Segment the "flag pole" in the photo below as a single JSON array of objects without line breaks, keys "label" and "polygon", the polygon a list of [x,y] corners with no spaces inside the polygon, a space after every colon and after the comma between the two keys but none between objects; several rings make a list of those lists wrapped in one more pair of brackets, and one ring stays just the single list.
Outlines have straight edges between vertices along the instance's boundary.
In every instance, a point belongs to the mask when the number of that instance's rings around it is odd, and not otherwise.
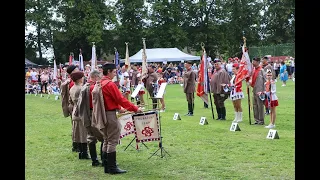
[{"label": "flag pole", "polygon": [[[250,92],[250,87],[247,83],[247,90],[248,102],[248,106],[249,120],[249,125],[252,125],[251,120],[251,107]],[[246,46],[246,39],[244,35],[244,31],[242,31],[243,35],[243,43],[244,41],[243,45],[245,49]]]},{"label": "flag pole", "polygon": [[119,55],[117,51],[117,49],[118,48],[114,47],[115,54],[114,63],[116,66],[116,76],[118,88],[120,88],[120,85],[118,71],[118,64],[120,64],[119,61]]},{"label": "flag pole", "polygon": [[[209,78],[208,70],[203,70],[206,71],[207,77],[206,79],[207,83],[207,89],[209,94],[210,102],[211,109],[213,121],[214,119],[214,113],[212,100],[211,89]],[[203,56],[206,52],[204,47],[205,45],[202,41],[201,46],[201,47],[203,51]],[[207,58],[206,58],[204,63],[206,63],[206,66],[203,66],[208,69],[207,67],[208,63]]]}]

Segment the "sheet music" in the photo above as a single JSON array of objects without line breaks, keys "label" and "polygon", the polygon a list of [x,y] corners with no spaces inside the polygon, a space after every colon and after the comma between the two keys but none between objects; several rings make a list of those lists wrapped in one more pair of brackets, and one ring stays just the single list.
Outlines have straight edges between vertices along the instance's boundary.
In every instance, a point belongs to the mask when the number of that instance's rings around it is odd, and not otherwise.
[{"label": "sheet music", "polygon": [[135,98],[138,94],[141,88],[142,88],[142,84],[138,84],[137,86],[131,95],[132,98]]},{"label": "sheet music", "polygon": [[164,93],[167,83],[161,83],[158,93],[156,94],[156,98],[162,98],[164,94]]}]

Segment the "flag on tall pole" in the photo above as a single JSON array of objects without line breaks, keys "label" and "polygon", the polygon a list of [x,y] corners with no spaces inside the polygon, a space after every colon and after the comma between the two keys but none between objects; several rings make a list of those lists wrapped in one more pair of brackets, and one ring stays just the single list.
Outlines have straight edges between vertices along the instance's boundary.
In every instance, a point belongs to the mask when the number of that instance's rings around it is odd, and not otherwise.
[{"label": "flag on tall pole", "polygon": [[96,53],[95,42],[91,42],[93,43],[92,50],[91,66],[91,71],[95,70],[96,68]]},{"label": "flag on tall pole", "polygon": [[80,70],[83,71],[84,71],[84,64],[83,60],[82,51],[80,48],[79,57]]},{"label": "flag on tall pole", "polygon": [[146,47],[145,38],[142,38],[143,42],[143,46],[142,57],[142,75],[146,75],[147,73],[147,64],[146,60],[147,62]]},{"label": "flag on tall pole", "polygon": [[204,48],[203,47],[203,52],[200,65],[199,75],[199,79],[197,87],[197,96],[199,96],[207,105],[208,103],[208,85],[209,87],[208,80],[208,64],[206,52]]},{"label": "flag on tall pole", "polygon": [[53,80],[57,80],[57,71],[58,71],[56,63],[56,59],[54,57],[54,69],[53,76]]},{"label": "flag on tall pole", "polygon": [[214,115],[212,99],[210,87],[209,81],[208,70],[208,60],[206,52],[204,47],[204,43],[201,43],[201,45],[203,52],[200,66],[199,75],[199,79],[197,87],[197,96],[199,96],[207,105],[209,104],[208,97],[208,96],[210,97],[210,101],[212,117],[214,120]]},{"label": "flag on tall pole", "polygon": [[252,62],[251,64],[248,52],[248,48],[246,46],[246,41],[245,37],[243,37],[244,41],[244,43],[242,47],[242,57],[239,64],[239,69],[237,74],[238,80],[235,84],[242,83],[242,81],[250,76],[252,72]]},{"label": "flag on tall pole", "polygon": [[72,65],[73,63],[73,54],[74,53],[70,52],[69,59],[69,65]]},{"label": "flag on tall pole", "polygon": [[126,70],[130,70],[131,69],[129,55],[128,44],[130,43],[126,42],[125,41],[126,46],[126,50],[125,63],[125,67],[128,69]]},{"label": "flag on tall pole", "polygon": [[119,64],[119,54],[116,48],[114,46],[115,54],[114,63],[116,66],[116,68]]}]

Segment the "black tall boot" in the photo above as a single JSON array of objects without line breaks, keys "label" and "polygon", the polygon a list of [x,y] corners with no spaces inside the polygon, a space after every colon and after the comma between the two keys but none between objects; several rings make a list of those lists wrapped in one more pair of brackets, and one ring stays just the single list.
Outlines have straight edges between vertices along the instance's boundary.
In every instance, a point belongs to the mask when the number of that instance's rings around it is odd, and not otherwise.
[{"label": "black tall boot", "polygon": [[90,159],[89,155],[88,154],[88,148],[87,143],[80,143],[80,146],[79,159]]},{"label": "black tall boot", "polygon": [[103,142],[101,142],[100,151],[101,163],[102,161],[101,165],[104,166],[105,164],[106,158],[106,154],[104,157],[104,154],[102,150],[103,148]]},{"label": "black tall boot", "polygon": [[191,109],[191,105],[192,104],[188,103],[188,113],[184,115],[188,116],[190,113]]},{"label": "black tall boot", "polygon": [[115,152],[109,153],[107,153],[107,162],[105,167],[104,165],[105,173],[114,174],[118,174],[125,173],[128,171],[120,169],[117,165],[116,162],[116,150]]},{"label": "black tall boot", "polygon": [[194,103],[190,103],[190,108],[188,117],[189,116],[193,116]]},{"label": "black tall boot", "polygon": [[107,161],[107,152],[102,152],[102,157],[103,161],[102,159],[102,164],[104,167],[104,171],[105,173],[109,173],[107,165],[108,164]]},{"label": "black tall boot", "polygon": [[75,142],[73,142],[72,145],[72,152],[79,152],[79,143]]},{"label": "black tall boot", "polygon": [[153,104],[153,109],[157,109],[157,99],[154,99],[152,100]]},{"label": "black tall boot", "polygon": [[216,107],[216,110],[218,117],[216,120],[220,120],[221,118],[221,112],[220,108]]},{"label": "black tall boot", "polygon": [[221,119],[219,120],[226,120],[226,111],[225,107],[222,107],[221,110]]},{"label": "black tall boot", "polygon": [[98,162],[96,147],[96,143],[95,142],[91,142],[90,144],[89,142],[89,151],[92,162],[92,166],[99,166],[100,164],[99,160]]}]

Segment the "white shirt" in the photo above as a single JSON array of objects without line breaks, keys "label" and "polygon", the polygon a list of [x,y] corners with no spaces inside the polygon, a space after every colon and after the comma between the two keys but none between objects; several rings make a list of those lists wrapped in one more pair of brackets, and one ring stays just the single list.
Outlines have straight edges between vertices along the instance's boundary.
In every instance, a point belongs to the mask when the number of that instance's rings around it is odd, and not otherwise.
[{"label": "white shirt", "polygon": [[37,72],[34,71],[30,73],[31,79],[32,80],[38,80],[37,76]]},{"label": "white shirt", "polygon": [[233,63],[228,63],[226,66],[226,68],[228,72],[232,72],[232,69]]}]

